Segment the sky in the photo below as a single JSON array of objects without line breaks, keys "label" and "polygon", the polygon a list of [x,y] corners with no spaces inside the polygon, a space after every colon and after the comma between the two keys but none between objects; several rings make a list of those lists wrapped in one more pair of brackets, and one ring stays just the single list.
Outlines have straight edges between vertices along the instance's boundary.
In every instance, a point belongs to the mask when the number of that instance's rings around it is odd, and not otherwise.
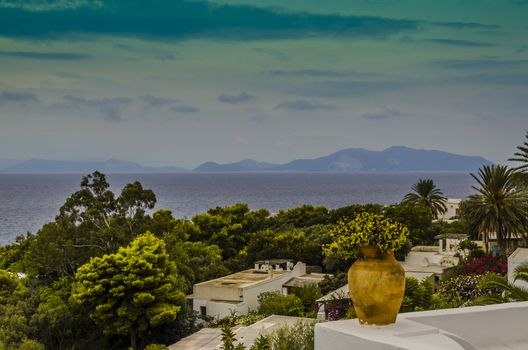
[{"label": "sky", "polygon": [[114,158],[150,165],[175,165],[192,168],[206,161],[232,162],[247,158],[281,163],[300,158],[313,158],[346,148],[381,150],[394,145],[480,156],[503,164],[523,141],[528,125],[528,0],[295,0],[62,0],[32,1],[0,0],[0,159],[104,160]]}]

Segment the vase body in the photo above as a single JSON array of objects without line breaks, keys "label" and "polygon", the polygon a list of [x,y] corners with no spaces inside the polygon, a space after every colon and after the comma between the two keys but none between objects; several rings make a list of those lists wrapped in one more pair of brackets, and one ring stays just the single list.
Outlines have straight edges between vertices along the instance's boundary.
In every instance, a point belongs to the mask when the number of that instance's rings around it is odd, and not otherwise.
[{"label": "vase body", "polygon": [[395,322],[398,313],[403,300],[405,285],[405,274],[404,270],[400,264],[394,257],[393,253],[384,254],[372,246],[361,248],[363,258],[356,261],[349,270],[348,275],[349,292],[360,324],[381,325],[387,325]]}]

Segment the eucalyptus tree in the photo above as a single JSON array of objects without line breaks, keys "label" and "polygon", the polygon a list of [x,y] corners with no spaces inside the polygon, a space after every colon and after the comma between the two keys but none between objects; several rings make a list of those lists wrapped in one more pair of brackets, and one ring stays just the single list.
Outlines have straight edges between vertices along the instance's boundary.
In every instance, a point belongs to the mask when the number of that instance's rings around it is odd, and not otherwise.
[{"label": "eucalyptus tree", "polygon": [[514,170],[506,166],[496,165],[484,166],[479,170],[478,175],[471,174],[480,187],[472,186],[478,193],[469,197],[461,206],[462,216],[466,219],[470,232],[475,232],[482,236],[487,245],[491,235],[495,235],[498,243],[499,253],[506,253],[510,240],[514,237],[519,237],[526,234],[528,215],[528,196],[526,190],[518,186]]},{"label": "eucalyptus tree", "polygon": [[412,192],[405,195],[402,202],[407,203],[411,203],[421,205],[429,209],[434,219],[437,219],[439,214],[444,214],[447,210],[446,203],[447,199],[440,190],[437,188],[432,179],[418,179],[420,180],[411,187]]}]

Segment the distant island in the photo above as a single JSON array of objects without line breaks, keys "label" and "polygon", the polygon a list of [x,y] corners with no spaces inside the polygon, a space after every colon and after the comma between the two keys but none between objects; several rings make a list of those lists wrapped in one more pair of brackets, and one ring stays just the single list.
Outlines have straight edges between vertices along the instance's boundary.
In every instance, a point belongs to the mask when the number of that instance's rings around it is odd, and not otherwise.
[{"label": "distant island", "polygon": [[491,165],[492,162],[480,156],[466,156],[435,150],[415,149],[403,146],[394,146],[381,151],[374,151],[358,148],[343,149],[329,155],[313,159],[300,159],[291,161],[285,164],[279,164],[269,163],[248,159],[233,163],[221,164],[214,162],[206,162],[191,170],[176,166],[164,167],[150,167],[131,162],[113,159],[101,162],[88,162],[33,159],[22,161],[0,162],[0,172],[5,173],[88,173],[96,170],[106,173],[175,173],[190,172],[213,173],[246,172],[337,172],[342,173],[365,172],[398,172],[421,171],[474,171],[484,165]]}]

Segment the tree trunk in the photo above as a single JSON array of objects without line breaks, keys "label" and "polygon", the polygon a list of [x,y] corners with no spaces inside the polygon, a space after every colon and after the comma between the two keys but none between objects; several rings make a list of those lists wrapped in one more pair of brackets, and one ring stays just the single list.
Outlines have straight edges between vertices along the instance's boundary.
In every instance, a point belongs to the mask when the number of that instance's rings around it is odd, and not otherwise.
[{"label": "tree trunk", "polygon": [[130,341],[131,347],[133,350],[137,350],[136,335],[136,334],[135,330],[130,330],[129,335],[130,333]]}]

